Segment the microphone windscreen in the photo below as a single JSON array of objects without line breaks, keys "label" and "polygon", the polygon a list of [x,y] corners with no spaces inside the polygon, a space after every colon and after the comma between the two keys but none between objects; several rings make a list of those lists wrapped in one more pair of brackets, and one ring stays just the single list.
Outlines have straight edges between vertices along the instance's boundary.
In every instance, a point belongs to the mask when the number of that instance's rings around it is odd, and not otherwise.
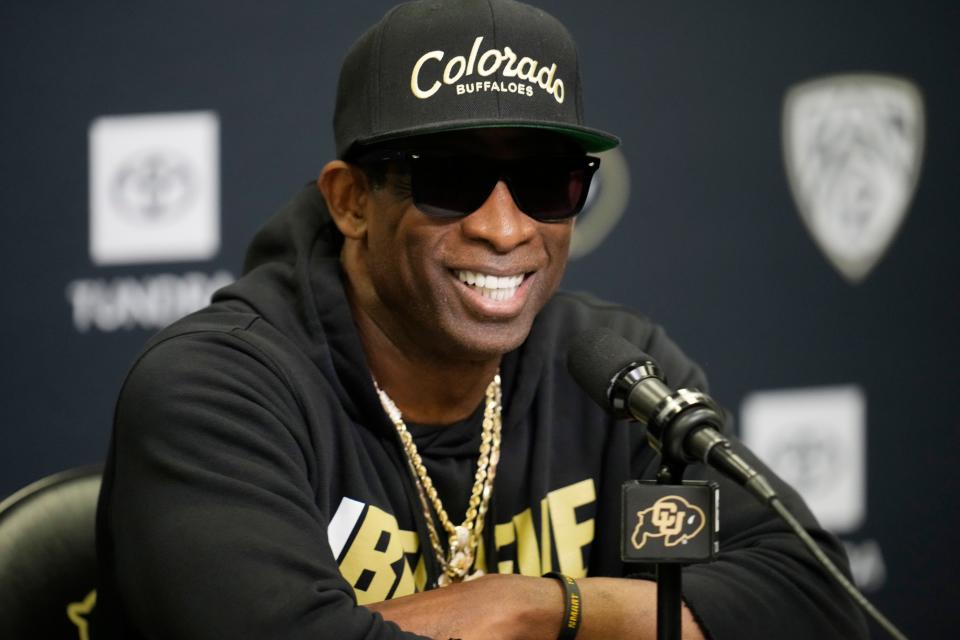
[{"label": "microphone windscreen", "polygon": [[642,350],[608,328],[601,327],[592,329],[577,336],[572,340],[567,356],[567,367],[571,375],[593,400],[606,410],[611,409],[609,391],[618,374],[632,363],[643,362],[652,360]]}]

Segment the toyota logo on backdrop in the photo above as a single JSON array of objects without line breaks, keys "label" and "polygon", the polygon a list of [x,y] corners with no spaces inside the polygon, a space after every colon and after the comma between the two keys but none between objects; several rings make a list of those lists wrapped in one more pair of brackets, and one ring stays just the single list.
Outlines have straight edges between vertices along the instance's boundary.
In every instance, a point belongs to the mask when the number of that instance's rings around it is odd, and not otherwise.
[{"label": "toyota logo on backdrop", "polygon": [[776,473],[796,488],[823,525],[836,533],[848,533],[860,527],[866,515],[866,393],[857,384],[818,387],[755,391],[745,397],[741,410],[741,433],[743,442]]},{"label": "toyota logo on backdrop", "polygon": [[100,116],[91,123],[89,131],[90,155],[90,256],[97,266],[156,262],[176,262],[206,260],[216,255],[220,244],[219,179],[219,119],[213,111]]},{"label": "toyota logo on backdrop", "polygon": [[[89,125],[89,249],[92,262],[99,267],[153,263],[176,263],[209,260],[215,256],[220,246],[219,175],[219,118],[214,111],[198,111],[97,116]],[[176,319],[208,304],[212,293],[235,279],[225,270],[210,272],[194,269],[183,273],[126,271],[72,279],[65,287],[65,296],[71,307],[73,325],[79,333],[159,329]]]},{"label": "toyota logo on backdrop", "polygon": [[185,157],[172,150],[164,149],[150,149],[130,157],[118,165],[110,184],[110,197],[116,209],[130,219],[141,222],[154,223],[168,221],[187,210],[197,190],[196,172]]},{"label": "toyota logo on backdrop", "polygon": [[830,442],[815,425],[798,424],[795,438],[776,443],[767,454],[770,466],[776,469],[780,475],[804,495],[825,494],[831,491],[834,477],[833,470],[842,462],[838,458],[838,452],[832,447]]}]

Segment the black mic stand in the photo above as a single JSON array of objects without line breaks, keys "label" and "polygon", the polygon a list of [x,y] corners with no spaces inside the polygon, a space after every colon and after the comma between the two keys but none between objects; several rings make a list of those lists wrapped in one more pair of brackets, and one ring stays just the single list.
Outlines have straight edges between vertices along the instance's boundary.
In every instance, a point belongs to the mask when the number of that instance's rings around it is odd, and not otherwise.
[{"label": "black mic stand", "polygon": [[[621,556],[624,562],[642,562],[655,564],[657,587],[657,640],[681,640],[682,584],[682,567],[687,564],[712,561],[718,555],[717,484],[710,482],[682,480],[688,463],[681,449],[670,441],[670,436],[689,433],[686,428],[670,428],[663,441],[664,446],[659,447],[662,461],[655,481],[634,481],[625,483],[622,488],[623,526],[621,536]],[[671,427],[687,427],[700,416],[690,415],[679,418]]]},{"label": "black mic stand", "polygon": [[[659,562],[655,564],[656,570],[657,594],[657,640],[681,640],[682,625],[681,621],[682,603],[682,569],[684,563],[669,562]],[[657,485],[682,485],[686,464],[682,462],[664,460],[657,475]]]}]

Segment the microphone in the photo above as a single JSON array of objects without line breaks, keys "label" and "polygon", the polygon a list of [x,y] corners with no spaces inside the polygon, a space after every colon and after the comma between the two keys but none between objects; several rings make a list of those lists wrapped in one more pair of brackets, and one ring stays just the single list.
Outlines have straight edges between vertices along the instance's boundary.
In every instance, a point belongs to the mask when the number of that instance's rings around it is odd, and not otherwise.
[{"label": "microphone", "polygon": [[667,459],[686,463],[701,461],[744,487],[766,504],[776,497],[776,493],[767,480],[732,449],[729,440],[720,433],[725,423],[722,411],[711,398],[699,390],[689,389],[670,390],[654,360],[637,347],[609,329],[597,328],[575,338],[568,352],[567,366],[572,376],[591,398],[615,417],[632,419],[647,426],[647,437],[652,446]]},{"label": "microphone", "polygon": [[723,412],[704,392],[688,389],[670,390],[654,360],[637,347],[609,329],[599,327],[575,338],[568,352],[568,371],[595,402],[618,418],[630,418],[646,425],[648,441],[668,460],[687,462],[700,460],[741,485],[771,508],[782,518],[834,580],[886,631],[897,640],[907,640],[905,635],[864,597],[826,554],[782,502],[767,480],[731,449],[730,442],[719,432],[724,426]]}]

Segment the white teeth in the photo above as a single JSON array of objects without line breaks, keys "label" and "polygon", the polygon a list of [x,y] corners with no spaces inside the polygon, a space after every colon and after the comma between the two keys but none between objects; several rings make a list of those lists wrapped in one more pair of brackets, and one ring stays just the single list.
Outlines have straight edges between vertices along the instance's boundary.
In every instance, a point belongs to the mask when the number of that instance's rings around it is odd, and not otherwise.
[{"label": "white teeth", "polygon": [[463,270],[458,270],[456,274],[460,281],[475,288],[485,297],[498,301],[510,299],[515,295],[524,278],[523,274],[512,276],[498,276]]}]

